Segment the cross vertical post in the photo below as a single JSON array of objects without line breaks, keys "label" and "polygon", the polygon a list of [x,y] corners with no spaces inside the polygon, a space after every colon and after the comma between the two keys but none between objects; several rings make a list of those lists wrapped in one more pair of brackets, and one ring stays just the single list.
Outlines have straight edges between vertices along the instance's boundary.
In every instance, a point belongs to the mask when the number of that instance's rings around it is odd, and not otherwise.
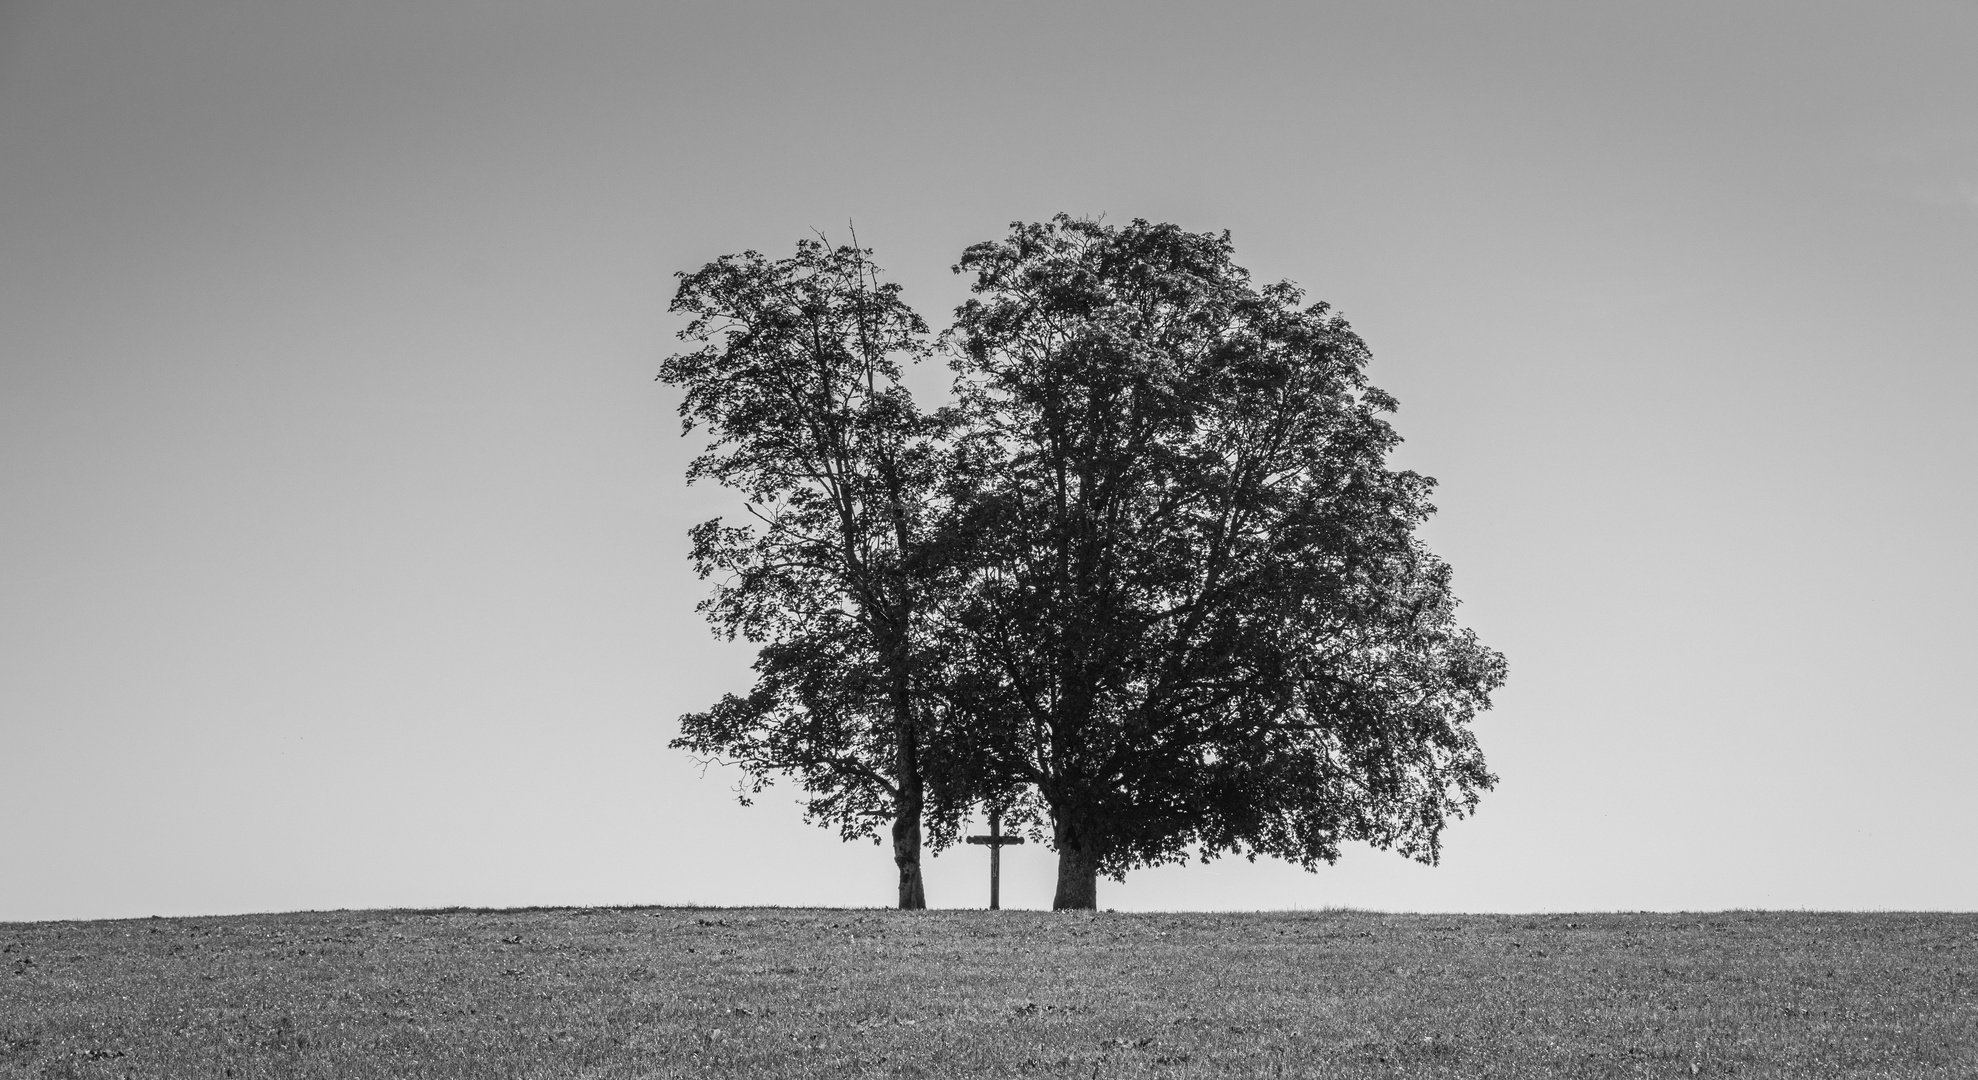
[{"label": "cross vertical post", "polygon": [[990,897],[989,906],[991,910],[1000,910],[1000,857],[1001,849],[1000,810],[990,810]]},{"label": "cross vertical post", "polygon": [[990,893],[989,910],[1000,910],[1000,853],[1002,846],[1009,844],[1022,844],[1025,840],[1019,836],[1003,836],[1001,830],[1001,808],[991,807],[989,811],[989,835],[978,835],[967,837],[967,843],[987,845],[990,849]]}]

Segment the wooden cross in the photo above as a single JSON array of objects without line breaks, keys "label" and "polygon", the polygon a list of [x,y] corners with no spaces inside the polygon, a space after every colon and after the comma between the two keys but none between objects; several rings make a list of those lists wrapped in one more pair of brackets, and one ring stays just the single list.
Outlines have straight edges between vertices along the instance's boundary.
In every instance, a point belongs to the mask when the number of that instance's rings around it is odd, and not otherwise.
[{"label": "wooden cross", "polygon": [[968,843],[987,845],[990,849],[990,894],[989,909],[996,910],[1000,909],[1000,854],[1002,846],[1025,843],[1021,836],[1004,836],[1001,832],[1001,809],[992,808],[989,812],[989,835],[974,835],[966,838]]}]

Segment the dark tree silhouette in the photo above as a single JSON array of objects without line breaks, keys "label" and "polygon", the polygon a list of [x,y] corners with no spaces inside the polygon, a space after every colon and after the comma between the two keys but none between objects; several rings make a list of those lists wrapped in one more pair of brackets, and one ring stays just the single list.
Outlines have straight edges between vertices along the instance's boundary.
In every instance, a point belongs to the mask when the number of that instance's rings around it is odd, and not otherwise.
[{"label": "dark tree silhouette", "polygon": [[982,789],[1031,790],[1014,814],[1049,832],[1060,858],[1055,907],[1095,907],[1098,874],[1225,853],[1276,855],[1309,868],[1338,858],[1341,843],[1359,839],[1433,863],[1447,818],[1466,814],[1493,782],[1467,724],[1505,677],[1504,659],[1455,624],[1449,569],[1414,536],[1434,481],[1384,464],[1400,437],[1382,417],[1396,402],[1364,379],[1368,351],[1343,320],[1285,283],[1253,288],[1227,237],[1142,222],[1116,228],[1060,215],[1048,224],[1014,224],[1005,239],[969,247],[956,270],[975,277],[951,335],[963,419],[958,470],[972,487],[964,528],[973,574],[942,614],[968,643],[965,750],[952,759]]},{"label": "dark tree silhouette", "polygon": [[700,607],[719,630],[760,644],[755,689],[683,718],[675,747],[738,765],[751,777],[741,792],[745,803],[778,773],[793,774],[806,792],[806,819],[837,827],[846,839],[872,837],[890,819],[900,908],[925,907],[921,860],[926,782],[923,693],[916,691],[919,629],[930,601],[927,561],[935,546],[930,516],[944,470],[938,417],[921,413],[900,381],[902,360],[913,363],[928,352],[927,328],[874,269],[869,251],[806,240],[791,258],[772,260],[754,252],[724,257],[682,277],[671,309],[692,317],[681,338],[703,347],[668,358],[659,377],[685,391],[680,410],[685,431],[704,426],[712,442],[689,468],[688,479],[710,478],[743,494],[753,521],[738,526],[715,519],[693,528],[692,557],[702,578],[716,578],[715,592]]}]

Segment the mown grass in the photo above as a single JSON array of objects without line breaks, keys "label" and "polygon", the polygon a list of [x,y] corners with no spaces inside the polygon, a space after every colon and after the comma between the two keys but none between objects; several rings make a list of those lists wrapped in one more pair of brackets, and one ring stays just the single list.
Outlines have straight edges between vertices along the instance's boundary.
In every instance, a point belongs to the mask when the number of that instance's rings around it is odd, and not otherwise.
[{"label": "mown grass", "polygon": [[1401,916],[1354,912],[1154,915],[808,910],[614,909],[332,913],[0,925],[0,1076],[50,1077],[1217,1076],[1406,1077],[1978,1077],[1978,915],[1779,913],[1510,916]]}]

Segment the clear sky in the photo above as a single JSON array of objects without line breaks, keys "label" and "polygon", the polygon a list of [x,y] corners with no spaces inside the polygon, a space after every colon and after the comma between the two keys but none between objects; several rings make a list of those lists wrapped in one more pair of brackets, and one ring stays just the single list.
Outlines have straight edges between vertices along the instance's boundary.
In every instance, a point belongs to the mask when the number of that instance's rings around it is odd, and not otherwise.
[{"label": "clear sky", "polygon": [[[731,503],[680,478],[690,452],[655,370],[674,344],[670,274],[744,247],[782,254],[815,228],[842,239],[847,220],[937,326],[964,293],[949,268],[964,245],[1060,210],[1232,230],[1240,262],[1336,304],[1372,345],[1374,381],[1400,397],[1401,463],[1441,479],[1430,543],[1455,565],[1464,619],[1510,658],[1511,681],[1477,731],[1500,782],[1432,870],[1358,847],[1324,872],[1231,861],[1101,882],[1100,904],[1124,909],[1360,906],[1394,910],[1978,908],[1973,527],[1978,511],[1978,5],[1963,3],[599,3],[0,0],[0,920],[379,906],[659,903],[886,905],[893,896],[889,854],[801,824],[787,794],[737,807],[727,776],[666,749],[677,716],[747,684],[749,654],[699,623],[684,530]],[[929,864],[934,906],[982,905],[986,856],[964,847]],[[1006,905],[1049,906],[1051,856],[1025,847],[1006,864]]]}]

